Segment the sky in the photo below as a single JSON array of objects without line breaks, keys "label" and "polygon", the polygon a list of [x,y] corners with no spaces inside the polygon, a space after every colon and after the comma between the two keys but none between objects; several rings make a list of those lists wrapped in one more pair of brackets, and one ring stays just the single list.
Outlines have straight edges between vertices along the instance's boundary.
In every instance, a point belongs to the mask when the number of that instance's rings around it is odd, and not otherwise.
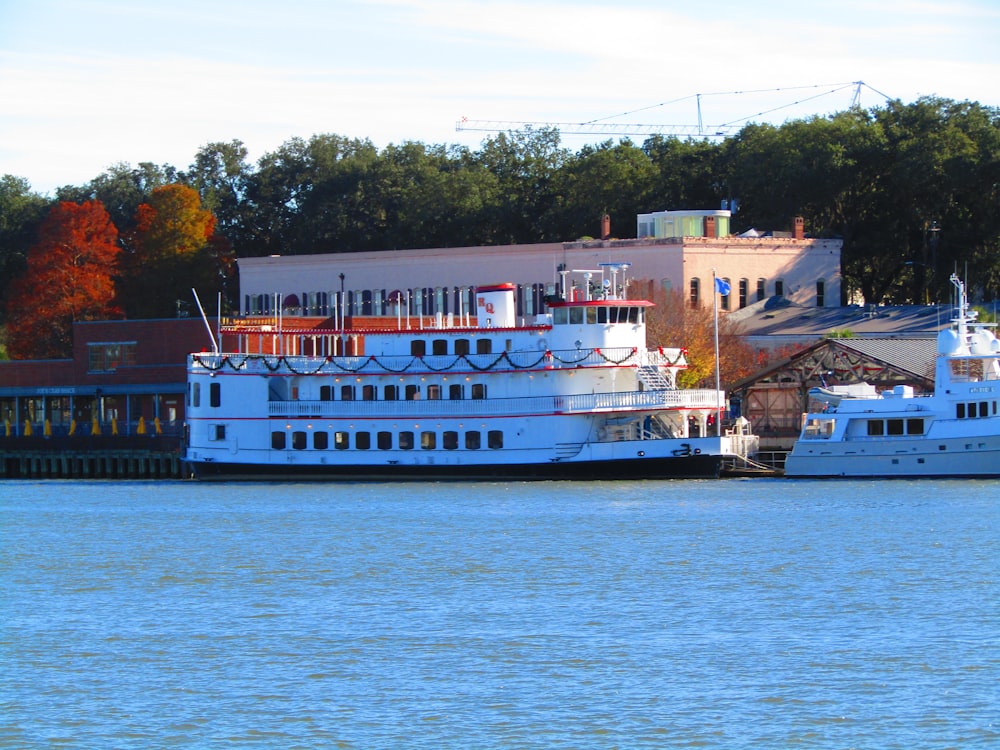
[{"label": "sky", "polygon": [[458,122],[503,121],[507,130],[525,123],[594,123],[586,135],[564,135],[562,144],[571,149],[623,137],[617,125],[654,125],[681,135],[725,126],[733,132],[748,122],[774,122],[846,110],[856,99],[865,108],[883,105],[888,97],[910,103],[925,95],[1000,107],[1000,3],[995,0],[884,0],[738,1],[619,0],[613,4],[586,0],[117,0],[0,0],[0,173],[26,178],[34,191],[49,195],[60,185],[84,185],[116,164],[150,162],[187,169],[200,148],[212,142],[243,141],[253,162],[290,139],[323,133],[370,140],[379,148],[410,141],[478,147],[496,132],[455,128]]}]

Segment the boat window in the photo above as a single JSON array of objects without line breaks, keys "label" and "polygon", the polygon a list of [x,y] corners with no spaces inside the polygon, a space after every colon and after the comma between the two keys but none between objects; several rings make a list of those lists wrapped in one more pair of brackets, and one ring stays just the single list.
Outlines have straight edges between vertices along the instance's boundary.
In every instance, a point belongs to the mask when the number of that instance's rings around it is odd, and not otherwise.
[{"label": "boat window", "polygon": [[870,436],[880,436],[884,434],[884,420],[868,420],[867,425],[867,434]]},{"label": "boat window", "polygon": [[468,450],[479,450],[481,446],[481,434],[477,431],[469,431],[465,433],[465,448]]},{"label": "boat window", "polygon": [[345,431],[338,431],[334,433],[334,447],[338,450],[345,450],[349,448],[349,433]]},{"label": "boat window", "polygon": [[432,385],[427,385],[427,396],[428,400],[441,400],[441,386],[436,384]]},{"label": "boat window", "polygon": [[284,431],[273,431],[271,434],[271,448],[275,450],[284,450],[286,446],[286,436]]},{"label": "boat window", "polygon": [[979,417],[985,417],[989,416],[989,409],[988,402],[980,402],[979,407]]},{"label": "boat window", "polygon": [[476,353],[479,354],[488,354],[492,353],[492,340],[488,338],[481,338],[477,340]]},{"label": "boat window", "polygon": [[387,401],[393,401],[398,400],[399,389],[397,385],[392,384],[384,386],[384,394],[383,398]]},{"label": "boat window", "polygon": [[456,339],[454,343],[454,354],[460,356],[470,354],[470,343],[468,339]]},{"label": "boat window", "polygon": [[499,430],[490,430],[488,433],[488,447],[491,449],[503,449],[503,432]]},{"label": "boat window", "polygon": [[410,384],[405,386],[405,400],[411,401],[419,399],[419,386],[414,384]]},{"label": "boat window", "polygon": [[564,325],[568,323],[568,309],[564,307],[557,307],[552,309],[553,319],[553,325]]},{"label": "boat window", "polygon": [[475,400],[484,399],[486,398],[486,385],[481,383],[477,383],[472,385],[471,397]]},{"label": "boat window", "polygon": [[304,450],[307,446],[307,437],[305,431],[294,431],[292,434],[292,448],[296,450]]},{"label": "boat window", "polygon": [[362,396],[363,400],[368,401],[372,401],[376,400],[376,390],[374,385],[364,385],[362,388]]},{"label": "boat window", "polygon": [[325,431],[316,431],[313,436],[313,448],[317,450],[324,450],[328,449],[328,433]]},{"label": "boat window", "polygon": [[355,435],[355,448],[359,450],[369,450],[371,446],[371,436],[369,432],[357,432]]},{"label": "boat window", "polygon": [[448,341],[445,339],[435,339],[432,343],[432,350],[434,355],[446,355],[448,352]]},{"label": "boat window", "polygon": [[412,431],[400,431],[398,438],[398,447],[403,450],[412,450],[414,446],[414,435]]},{"label": "boat window", "polygon": [[384,450],[388,450],[392,448],[392,433],[387,431],[381,431],[377,433],[377,444],[379,449]]},{"label": "boat window", "polygon": [[587,324],[596,324],[598,321],[597,316],[598,308],[594,307],[587,307],[586,312]]},{"label": "boat window", "polygon": [[835,419],[814,419],[807,420],[803,433],[803,439],[828,439],[832,436],[835,426]]},{"label": "boat window", "polygon": [[341,385],[341,401],[353,401],[355,398],[355,389],[353,385]]},{"label": "boat window", "polygon": [[464,387],[460,384],[451,384],[449,387],[449,400],[462,400],[464,397]]},{"label": "boat window", "polygon": [[904,435],[904,424],[902,419],[887,419],[887,435]]},{"label": "boat window", "polygon": [[608,324],[608,308],[602,307],[597,309],[597,324]]},{"label": "boat window", "polygon": [[956,406],[956,417],[960,419],[965,418],[965,403],[957,403]]},{"label": "boat window", "polygon": [[906,431],[908,435],[922,435],[924,432],[924,420],[921,418],[911,418],[906,420]]},{"label": "boat window", "polygon": [[226,429],[225,425],[219,424],[213,426],[212,435],[212,439],[216,441],[224,441],[226,437]]},{"label": "boat window", "polygon": [[332,401],[332,389],[330,385],[325,385],[320,387],[320,401]]},{"label": "boat window", "polygon": [[581,325],[584,321],[584,308],[580,307],[571,307],[569,310],[569,322],[573,325]]},{"label": "boat window", "polygon": [[432,431],[423,431],[421,434],[421,449],[426,450],[436,449],[436,433]]},{"label": "boat window", "polygon": [[444,431],[443,436],[442,445],[445,450],[454,450],[458,448],[458,431]]},{"label": "boat window", "polygon": [[192,388],[191,405],[194,407],[200,407],[200,383],[194,382]]},{"label": "boat window", "polygon": [[422,340],[412,340],[410,343],[410,351],[411,355],[421,357],[426,354],[426,342]]}]

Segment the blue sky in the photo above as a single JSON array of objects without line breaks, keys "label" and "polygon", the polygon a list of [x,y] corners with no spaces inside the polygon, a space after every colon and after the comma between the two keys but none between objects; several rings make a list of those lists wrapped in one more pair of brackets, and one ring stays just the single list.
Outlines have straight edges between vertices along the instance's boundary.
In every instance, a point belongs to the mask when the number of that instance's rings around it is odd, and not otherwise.
[{"label": "blue sky", "polygon": [[[1000,4],[996,0],[900,1],[846,0],[813,2],[622,0],[615,4],[585,0],[284,0],[280,2],[212,0],[0,0],[0,172],[27,178],[34,189],[47,194],[62,184],[83,184],[118,162],[152,162],[186,168],[200,147],[212,141],[243,140],[254,160],[292,137],[326,133],[370,139],[379,147],[408,140],[478,147],[488,133],[455,130],[459,119],[578,123],[604,117],[608,123],[697,125],[699,92],[704,125],[771,121],[844,110],[850,105],[855,89],[839,85],[862,80],[861,105],[878,106],[887,96],[909,102],[928,94],[1000,107]],[[563,138],[567,148],[618,137],[611,132]]]}]

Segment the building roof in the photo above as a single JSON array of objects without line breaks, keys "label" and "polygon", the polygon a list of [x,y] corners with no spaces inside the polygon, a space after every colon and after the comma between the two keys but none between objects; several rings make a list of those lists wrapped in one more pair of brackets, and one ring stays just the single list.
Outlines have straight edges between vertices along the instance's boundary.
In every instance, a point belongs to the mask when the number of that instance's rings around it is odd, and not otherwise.
[{"label": "building roof", "polygon": [[749,337],[773,336],[792,337],[799,339],[822,338],[836,331],[849,331],[854,338],[882,337],[935,338],[940,330],[949,327],[953,308],[949,305],[872,306],[866,307],[855,305],[840,307],[808,307],[794,303],[783,297],[772,297],[729,314],[729,319],[740,324],[742,334]]}]

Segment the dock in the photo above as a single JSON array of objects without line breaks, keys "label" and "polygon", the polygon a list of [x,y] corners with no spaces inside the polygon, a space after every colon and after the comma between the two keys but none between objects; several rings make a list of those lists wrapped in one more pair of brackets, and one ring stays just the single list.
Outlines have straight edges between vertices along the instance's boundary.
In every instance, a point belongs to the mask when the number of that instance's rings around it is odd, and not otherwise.
[{"label": "dock", "polygon": [[104,437],[62,438],[0,438],[0,479],[180,479],[188,477],[182,461],[181,439],[177,437],[127,437],[108,436]]}]

